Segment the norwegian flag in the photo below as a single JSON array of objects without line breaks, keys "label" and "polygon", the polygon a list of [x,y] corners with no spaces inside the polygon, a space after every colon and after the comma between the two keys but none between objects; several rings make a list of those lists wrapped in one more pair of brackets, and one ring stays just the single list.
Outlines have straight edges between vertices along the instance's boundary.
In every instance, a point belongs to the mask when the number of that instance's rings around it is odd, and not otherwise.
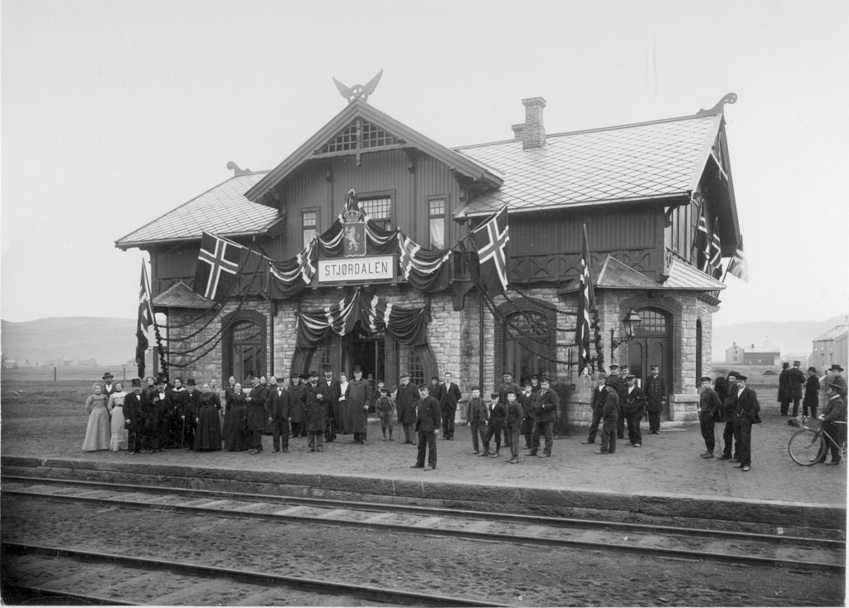
[{"label": "norwegian flag", "polygon": [[736,252],[734,256],[729,263],[726,272],[731,274],[746,282],[749,282],[749,274],[747,258],[743,250],[743,241],[741,236]]},{"label": "norwegian flag", "polygon": [[229,240],[203,232],[193,288],[195,292],[219,303],[224,303],[229,295],[244,258],[245,248]]},{"label": "norwegian flag", "polygon": [[711,235],[710,250],[709,267],[710,273],[714,278],[718,279],[722,276],[721,259],[721,243],[718,231],[718,217],[714,223],[713,231]]},{"label": "norwegian flag", "polygon": [[590,258],[585,224],[583,230],[583,244],[580,265],[578,301],[578,313],[576,331],[576,343],[578,350],[578,361],[579,375],[583,375],[585,368],[588,372],[591,361],[590,351],[591,339],[591,324],[590,315],[595,306],[593,281],[590,266]]},{"label": "norwegian flag", "polygon": [[706,217],[702,206],[693,245],[696,251],[696,266],[704,272],[709,273],[710,255],[710,238],[708,233]]},{"label": "norwegian flag", "polygon": [[137,344],[135,356],[135,361],[138,367],[138,374],[140,378],[144,377],[145,367],[145,356],[149,343],[147,335],[150,325],[154,323],[154,319],[148,279],[145,262],[142,262],[137,323]]},{"label": "norwegian flag", "polygon": [[507,265],[505,248],[509,238],[509,230],[507,218],[507,205],[505,205],[480,226],[471,232],[478,254],[480,266],[480,279],[489,295],[495,295],[504,291],[508,287]]}]

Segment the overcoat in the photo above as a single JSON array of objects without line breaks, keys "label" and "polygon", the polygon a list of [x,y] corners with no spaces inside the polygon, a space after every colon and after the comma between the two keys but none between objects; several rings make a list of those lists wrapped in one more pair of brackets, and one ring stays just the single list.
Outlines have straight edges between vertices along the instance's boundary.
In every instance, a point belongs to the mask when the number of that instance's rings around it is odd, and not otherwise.
[{"label": "overcoat", "polygon": [[667,387],[663,377],[659,375],[655,377],[650,375],[646,380],[645,394],[647,399],[647,410],[653,412],[661,412],[668,397]]},{"label": "overcoat", "polygon": [[346,393],[347,413],[349,417],[351,433],[367,433],[367,428],[368,407],[371,403],[372,397],[372,388],[370,383],[366,379],[354,380],[349,381]]},{"label": "overcoat", "polygon": [[312,384],[308,384],[303,392],[306,410],[305,414],[306,430],[312,432],[324,432],[326,428],[327,414],[330,401],[330,396],[326,394],[326,389],[318,384],[314,386]]},{"label": "overcoat", "polygon": [[441,405],[436,399],[429,395],[419,403],[416,425],[416,429],[421,432],[432,432],[439,429],[441,425]]},{"label": "overcoat", "polygon": [[247,418],[248,430],[253,431],[263,431],[265,427],[265,422],[267,418],[266,408],[266,404],[268,393],[267,386],[260,384],[252,388],[249,395],[250,399],[247,404]]},{"label": "overcoat", "polygon": [[396,401],[399,422],[406,424],[412,424],[417,421],[416,410],[419,403],[419,390],[411,383],[399,385],[397,390]]}]

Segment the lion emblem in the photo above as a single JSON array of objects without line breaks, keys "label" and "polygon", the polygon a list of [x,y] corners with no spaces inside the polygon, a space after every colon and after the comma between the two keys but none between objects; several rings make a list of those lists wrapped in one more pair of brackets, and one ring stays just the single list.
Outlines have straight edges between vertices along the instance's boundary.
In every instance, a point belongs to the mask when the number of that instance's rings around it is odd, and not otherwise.
[{"label": "lion emblem", "polygon": [[345,231],[345,238],[348,244],[348,249],[354,251],[359,251],[360,245],[359,236],[356,229],[352,226],[348,226]]}]

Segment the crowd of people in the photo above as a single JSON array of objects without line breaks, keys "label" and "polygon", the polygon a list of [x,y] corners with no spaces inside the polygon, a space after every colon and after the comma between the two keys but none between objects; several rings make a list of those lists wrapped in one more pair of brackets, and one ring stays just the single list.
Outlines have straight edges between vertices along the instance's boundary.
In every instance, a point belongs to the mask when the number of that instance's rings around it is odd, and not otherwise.
[{"label": "crowd of people", "polygon": [[[350,381],[343,372],[337,380],[328,368],[320,380],[318,372],[281,377],[252,377],[247,388],[232,377],[221,392],[213,383],[205,383],[198,389],[195,379],[159,378],[134,379],[129,392],[107,372],[86,402],[89,417],[83,451],[128,450],[131,454],[160,452],[171,449],[247,451],[251,456],[263,452],[263,434],[271,434],[273,452],[288,452],[290,438],[306,437],[308,452],[323,452],[325,442],[336,442],[339,435],[352,435],[352,444],[367,444],[369,413],[378,416],[383,441],[395,441],[395,423],[399,424],[399,442],[418,446],[415,467],[433,471],[437,464],[436,439],[442,431],[442,440],[453,440],[456,412],[463,395],[449,372],[420,386],[411,383],[409,373],[401,373],[398,387],[391,391],[383,382],[365,378],[357,366]],[[485,401],[479,386],[472,386],[463,417],[471,431],[474,455],[499,459],[502,444],[509,453],[508,464],[520,463],[520,444],[524,442],[525,456],[551,457],[559,398],[548,377],[533,375],[518,385],[510,372],[504,372],[499,388]],[[600,454],[615,454],[618,440],[624,440],[627,426],[628,446],[642,448],[641,419],[647,415],[649,435],[660,431],[660,415],[669,400],[667,385],[654,364],[643,388],[625,366],[610,365],[605,379],[594,392],[592,400],[593,415],[585,445],[593,445],[600,431]],[[734,371],[713,381],[707,376],[701,378],[699,421],[706,448],[702,458],[715,458],[717,424],[723,425],[720,461],[729,461],[746,473],[751,470],[751,427],[761,421],[757,393],[747,385],[747,377]],[[789,416],[789,402],[794,401],[793,416],[797,416],[800,399],[803,415],[818,416],[820,381],[815,368],[809,368],[806,380],[796,363],[779,382],[780,415]],[[840,365],[833,365],[824,379],[829,401],[819,418],[840,436],[844,431],[836,425],[846,420],[846,384]],[[828,464],[840,464],[839,451]]]}]

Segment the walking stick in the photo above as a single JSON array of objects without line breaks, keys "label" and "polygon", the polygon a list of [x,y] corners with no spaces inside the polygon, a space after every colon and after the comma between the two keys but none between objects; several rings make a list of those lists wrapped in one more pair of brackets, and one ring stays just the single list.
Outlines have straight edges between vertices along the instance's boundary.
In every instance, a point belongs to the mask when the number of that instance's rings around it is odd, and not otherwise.
[{"label": "walking stick", "polygon": [[184,447],[185,429],[185,417],[183,417],[182,420],[181,441],[181,449],[185,448]]}]

